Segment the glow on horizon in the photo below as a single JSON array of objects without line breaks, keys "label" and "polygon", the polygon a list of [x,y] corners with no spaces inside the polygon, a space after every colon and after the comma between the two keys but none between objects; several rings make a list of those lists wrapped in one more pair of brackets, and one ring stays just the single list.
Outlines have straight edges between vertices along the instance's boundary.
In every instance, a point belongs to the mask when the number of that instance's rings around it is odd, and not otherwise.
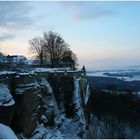
[{"label": "glow on horizon", "polygon": [[29,46],[28,41],[34,37],[38,36],[42,36],[42,33],[46,31],[52,30],[61,34],[65,41],[69,44],[71,49],[76,53],[79,61],[79,64],[84,65],[89,69],[103,69],[125,67],[131,65],[140,65],[139,61],[140,57],[139,53],[140,51],[140,45],[139,41],[140,31],[140,21],[139,17],[140,13],[140,2],[120,2],[122,1],[115,2],[111,1],[105,2],[98,1],[82,2],[75,2],[71,1],[67,2],[64,1],[60,2],[49,2],[45,1],[39,2],[40,1],[32,2],[0,2],[0,8],[2,12],[0,14],[1,21],[0,26],[0,51],[6,54],[14,55],[15,54],[24,55],[29,59],[32,55],[29,51]]}]

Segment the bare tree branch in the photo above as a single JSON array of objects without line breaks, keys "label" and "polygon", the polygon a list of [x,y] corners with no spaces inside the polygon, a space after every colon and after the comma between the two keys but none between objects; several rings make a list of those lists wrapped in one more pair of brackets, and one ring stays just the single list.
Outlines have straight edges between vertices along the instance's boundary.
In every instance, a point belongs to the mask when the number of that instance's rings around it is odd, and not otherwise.
[{"label": "bare tree branch", "polygon": [[33,38],[32,40],[30,40],[29,39],[30,49],[36,56],[40,61],[40,64],[42,67],[43,63],[44,51],[42,45],[43,47],[42,40],[40,37],[35,37],[37,38]]},{"label": "bare tree branch", "polygon": [[51,64],[51,67],[59,67],[60,65],[60,61],[61,61],[63,57],[69,57],[74,60],[75,63],[77,61],[77,57],[76,56],[68,47],[69,46],[64,40],[61,36],[60,34],[50,31],[48,32],[44,32],[43,34],[43,38],[38,37],[34,38],[33,39],[29,41],[30,46],[30,50],[31,49],[34,54],[35,52],[35,54],[40,61],[40,65],[42,66],[43,65],[43,61],[45,60],[49,60]]}]

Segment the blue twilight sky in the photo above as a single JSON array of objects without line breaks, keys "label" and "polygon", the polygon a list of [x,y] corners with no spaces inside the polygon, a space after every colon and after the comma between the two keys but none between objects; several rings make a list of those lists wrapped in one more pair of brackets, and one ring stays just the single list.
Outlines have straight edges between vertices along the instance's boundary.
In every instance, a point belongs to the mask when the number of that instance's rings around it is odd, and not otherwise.
[{"label": "blue twilight sky", "polygon": [[140,2],[126,1],[110,1],[106,2],[100,1],[76,1],[49,2],[47,1],[38,2],[40,1],[28,2],[9,2],[5,1],[5,2],[0,1],[0,51],[6,54],[10,54],[11,55],[15,54],[24,55],[29,58],[33,55],[29,51],[29,46],[28,41],[34,37],[38,36],[42,36],[43,32],[51,30],[60,33],[64,40],[69,44],[71,48],[77,55],[80,64],[86,66],[89,70],[93,69],[102,69],[117,68],[140,64],[139,59],[140,61]]}]

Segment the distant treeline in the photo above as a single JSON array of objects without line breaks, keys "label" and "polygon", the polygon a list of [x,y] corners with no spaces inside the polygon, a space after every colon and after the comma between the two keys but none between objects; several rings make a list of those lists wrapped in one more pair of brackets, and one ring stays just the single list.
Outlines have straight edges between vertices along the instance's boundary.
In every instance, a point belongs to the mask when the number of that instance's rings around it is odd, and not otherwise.
[{"label": "distant treeline", "polygon": [[115,92],[109,91],[103,91],[98,88],[94,88],[92,91],[89,102],[88,103],[87,107],[89,112],[100,116],[101,115],[111,113],[120,118],[121,119],[122,119],[135,122],[140,122],[140,117],[139,119],[140,113],[140,97],[138,97],[134,95],[130,92],[126,92],[125,94],[120,92],[120,94],[115,94]]},{"label": "distant treeline", "polygon": [[87,79],[92,89],[93,88],[97,88],[101,90],[107,90],[111,88],[113,88],[113,90],[120,91],[125,91],[136,92],[140,91],[140,81],[124,81],[119,79],[107,77],[98,77],[94,76],[94,77],[91,76],[87,76]]},{"label": "distant treeline", "polygon": [[139,119],[140,113],[140,96],[137,95],[139,94],[134,94],[132,93],[140,91],[140,81],[125,81],[114,78],[102,77],[87,77],[89,83],[91,88],[91,94],[87,107],[89,112],[94,113],[95,113],[98,115],[109,113],[112,113],[116,115],[121,118],[133,121],[139,121],[140,123],[140,117]]}]

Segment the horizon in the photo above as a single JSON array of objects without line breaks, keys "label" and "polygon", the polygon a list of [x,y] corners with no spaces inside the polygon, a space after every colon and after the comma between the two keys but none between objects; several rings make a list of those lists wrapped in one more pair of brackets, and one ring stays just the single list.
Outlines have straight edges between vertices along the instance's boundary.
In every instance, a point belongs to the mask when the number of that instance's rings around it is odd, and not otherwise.
[{"label": "horizon", "polygon": [[85,65],[88,70],[117,69],[130,66],[140,65],[139,61],[140,57],[139,53],[140,51],[139,41],[140,31],[140,19],[138,18],[140,13],[140,1],[106,1],[63,1],[59,2],[47,1],[38,1],[30,2],[26,1],[22,2],[16,1],[17,2],[0,1],[0,7],[1,11],[0,16],[1,20],[0,27],[1,36],[0,34],[0,51],[7,55],[23,55],[28,58],[32,58],[32,54],[29,51],[29,46],[28,41],[33,38],[37,36],[42,36],[44,32],[51,30],[60,34],[63,38],[70,46],[71,50],[77,55],[80,66]]}]

